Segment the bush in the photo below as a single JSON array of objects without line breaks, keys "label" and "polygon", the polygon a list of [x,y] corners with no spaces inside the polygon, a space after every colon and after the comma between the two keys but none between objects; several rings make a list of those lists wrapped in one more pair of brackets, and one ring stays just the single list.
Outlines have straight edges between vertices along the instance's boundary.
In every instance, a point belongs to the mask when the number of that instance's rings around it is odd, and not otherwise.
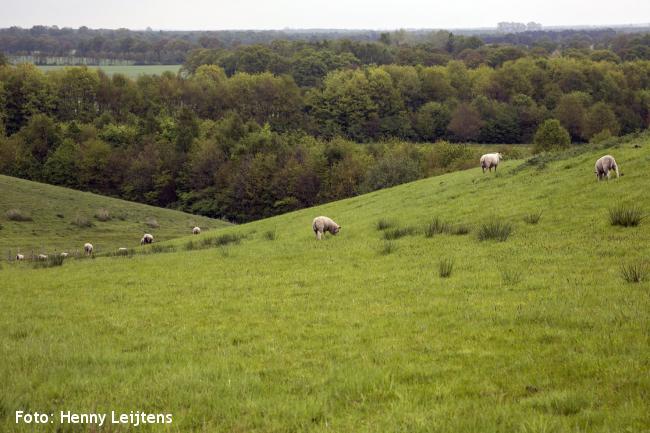
[{"label": "bush", "polygon": [[454,260],[451,258],[444,258],[446,259],[442,259],[439,263],[439,276],[442,278],[447,278],[451,276],[453,270],[454,264]]},{"label": "bush", "polygon": [[71,223],[76,226],[82,228],[89,228],[94,226],[94,224],[86,217],[82,215],[78,214],[77,214],[74,219]]},{"label": "bush", "polygon": [[401,228],[396,228],[384,231],[384,240],[393,240],[398,239],[402,237],[415,234],[417,230],[413,227],[405,227]]},{"label": "bush", "polygon": [[267,230],[263,235],[264,238],[268,240],[274,240],[278,237],[277,236],[276,230]]},{"label": "bush", "polygon": [[159,228],[160,226],[160,225],[156,219],[152,217],[150,217],[145,220],[145,223],[148,227],[153,228]]},{"label": "bush", "polygon": [[386,230],[386,229],[394,227],[396,224],[394,220],[386,219],[387,218],[382,218],[377,221],[376,225],[376,229],[380,231]]},{"label": "bush", "polygon": [[436,217],[425,227],[425,237],[432,237],[437,234],[448,233],[451,229],[449,223],[443,222],[440,218]]},{"label": "bush", "polygon": [[10,209],[5,214],[7,219],[11,221],[24,222],[33,220],[31,216],[25,213],[18,209]]},{"label": "bush", "polygon": [[105,208],[101,208],[97,210],[95,214],[95,218],[100,221],[105,222],[111,220],[112,218],[109,211]]},{"label": "bush", "polygon": [[534,138],[534,153],[560,148],[565,148],[569,146],[572,141],[568,132],[560,123],[558,119],[547,119],[536,131]]},{"label": "bush", "polygon": [[542,211],[536,211],[538,212],[533,212],[525,215],[523,219],[526,223],[533,225],[537,224],[539,221],[541,217],[542,213]]},{"label": "bush", "polygon": [[629,283],[638,283],[643,281],[646,279],[648,270],[647,266],[643,264],[635,264],[625,265],[625,264],[621,266],[621,275],[624,280]]},{"label": "bush", "polygon": [[638,226],[643,218],[642,212],[640,208],[634,205],[630,206],[619,204],[614,207],[609,209],[609,220],[611,225],[617,225],[625,227],[629,227]]},{"label": "bush", "polygon": [[510,223],[501,221],[496,219],[493,219],[480,225],[478,233],[478,238],[480,241],[491,240],[503,241],[507,240],[512,231],[512,226]]},{"label": "bush", "polygon": [[394,242],[390,241],[385,241],[383,244],[382,248],[380,250],[380,254],[385,255],[387,255],[392,253],[397,249],[397,245]]}]

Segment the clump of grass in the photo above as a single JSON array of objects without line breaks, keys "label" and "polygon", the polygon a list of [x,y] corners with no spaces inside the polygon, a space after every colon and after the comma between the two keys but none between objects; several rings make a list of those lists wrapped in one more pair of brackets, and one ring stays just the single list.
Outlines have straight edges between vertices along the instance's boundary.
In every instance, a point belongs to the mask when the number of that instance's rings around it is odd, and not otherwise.
[{"label": "clump of grass", "polygon": [[63,264],[65,258],[59,254],[52,254],[48,255],[47,259],[35,261],[33,265],[35,269],[36,268],[46,268],[60,266]]},{"label": "clump of grass", "polygon": [[160,225],[156,219],[152,217],[150,217],[145,220],[145,223],[148,227],[153,228],[159,228],[160,226]]},{"label": "clump of grass", "polygon": [[469,233],[470,231],[470,227],[464,224],[457,224],[459,225],[452,226],[449,232],[453,235],[465,235]]},{"label": "clump of grass", "polygon": [[395,228],[384,231],[384,240],[395,240],[405,236],[412,235],[416,233],[416,227],[410,227]]},{"label": "clump of grass", "polygon": [[86,217],[82,215],[78,214],[77,214],[71,223],[76,226],[82,228],[88,228],[93,227],[94,224]]},{"label": "clump of grass", "polygon": [[112,218],[108,209],[103,208],[97,209],[94,215],[96,219],[103,222],[110,221]]},{"label": "clump of grass", "polygon": [[240,242],[243,236],[239,234],[224,234],[214,238],[214,244],[217,246],[222,246],[227,245],[232,243],[236,243],[236,244]]},{"label": "clump of grass", "polygon": [[376,229],[380,231],[381,231],[394,227],[396,224],[394,220],[391,220],[386,218],[382,218],[377,221],[376,225]]},{"label": "clump of grass", "polygon": [[514,285],[518,284],[521,280],[522,274],[520,270],[508,267],[504,267],[500,272],[502,280],[505,285]]},{"label": "clump of grass", "polygon": [[631,264],[625,265],[624,263],[621,267],[621,275],[624,280],[629,283],[638,283],[646,280],[648,272],[648,267],[644,264]]},{"label": "clump of grass", "polygon": [[5,214],[6,218],[11,221],[22,222],[33,221],[32,217],[26,213],[25,213],[19,209],[9,209]]},{"label": "clump of grass", "polygon": [[609,209],[609,220],[612,225],[617,225],[625,227],[629,227],[638,226],[643,218],[642,210],[638,206],[619,204],[614,207]]},{"label": "clump of grass", "polygon": [[61,213],[57,213],[56,216],[57,217],[61,219],[65,218],[65,215]]},{"label": "clump of grass", "polygon": [[150,249],[151,253],[159,253],[174,252],[177,248],[173,245],[169,245],[151,244],[151,248]]},{"label": "clump of grass", "polygon": [[439,263],[439,276],[442,278],[447,278],[451,276],[454,266],[454,262],[453,258],[443,258]]},{"label": "clump of grass", "polygon": [[397,247],[396,243],[391,241],[385,241],[379,252],[380,252],[381,255],[388,255],[396,251]]},{"label": "clump of grass", "polygon": [[194,250],[197,249],[197,244],[193,241],[189,241],[184,245],[184,249],[188,251]]},{"label": "clump of grass", "polygon": [[536,212],[532,212],[528,214],[526,214],[523,218],[524,222],[533,225],[537,224],[539,222],[542,215],[542,211],[538,211]]},{"label": "clump of grass", "polygon": [[276,230],[267,230],[263,235],[264,238],[271,241],[276,239],[277,237],[277,235]]},{"label": "clump of grass", "polygon": [[434,217],[431,221],[425,228],[425,237],[432,237],[437,234],[448,233],[450,232],[451,228],[448,223],[443,221],[439,217]]},{"label": "clump of grass", "polygon": [[496,219],[493,219],[483,223],[479,227],[478,234],[478,238],[480,241],[491,240],[501,241],[502,242],[507,240],[510,235],[512,231],[512,226],[510,223]]}]

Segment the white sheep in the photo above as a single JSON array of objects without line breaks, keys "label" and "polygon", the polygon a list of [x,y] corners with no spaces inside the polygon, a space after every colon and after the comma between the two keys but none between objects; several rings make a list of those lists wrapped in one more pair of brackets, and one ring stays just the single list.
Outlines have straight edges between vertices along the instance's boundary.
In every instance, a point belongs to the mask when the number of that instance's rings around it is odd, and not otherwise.
[{"label": "white sheep", "polygon": [[66,252],[61,252],[60,256],[64,258],[66,258],[70,255]]},{"label": "white sheep", "polygon": [[18,253],[17,255],[16,253],[16,259],[17,261],[21,261],[25,259],[25,256],[22,254]]},{"label": "white sheep", "polygon": [[39,254],[37,257],[38,260],[47,260],[48,256],[45,254]]},{"label": "white sheep", "polygon": [[197,226],[192,229],[192,233],[195,235],[197,235],[201,233],[201,231],[200,227]]},{"label": "white sheep", "polygon": [[605,155],[597,160],[595,164],[595,173],[599,181],[606,176],[609,181],[610,175],[610,171],[613,170],[616,172],[617,178],[619,178],[619,167],[615,160],[613,156],[609,155]]},{"label": "white sheep", "polygon": [[118,247],[118,252],[123,253],[123,252],[127,252],[128,250],[128,249],[124,247],[120,247],[119,249]]},{"label": "white sheep", "polygon": [[498,167],[499,163],[503,158],[502,154],[497,152],[498,153],[490,153],[482,155],[480,159],[480,163],[483,173],[484,173],[487,168],[491,172],[492,167],[494,167],[496,173],[497,165]]},{"label": "white sheep", "polygon": [[154,242],[154,238],[153,235],[146,233],[145,233],[142,238],[140,242],[141,245],[148,244],[150,244]]},{"label": "white sheep", "polygon": [[91,255],[93,252],[94,248],[92,244],[90,243],[85,243],[84,246],[84,251],[86,255]]},{"label": "white sheep", "polygon": [[314,219],[312,224],[312,228],[316,235],[316,240],[321,240],[324,232],[329,232],[333,235],[335,235],[341,230],[341,226],[328,217],[324,216],[319,216]]}]

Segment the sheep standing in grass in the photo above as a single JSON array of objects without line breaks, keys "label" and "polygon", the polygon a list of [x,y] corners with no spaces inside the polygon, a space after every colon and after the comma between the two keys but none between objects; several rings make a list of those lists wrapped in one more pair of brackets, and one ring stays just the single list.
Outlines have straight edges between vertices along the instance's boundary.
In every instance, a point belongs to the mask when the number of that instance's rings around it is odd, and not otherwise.
[{"label": "sheep standing in grass", "polygon": [[119,249],[118,247],[118,252],[122,253],[126,253],[128,250],[128,249],[124,247],[120,247]]},{"label": "sheep standing in grass", "polygon": [[314,219],[312,224],[312,228],[316,235],[316,240],[321,240],[324,233],[329,231],[332,235],[336,235],[340,231],[341,227],[335,222],[331,219],[325,216],[319,216]]},{"label": "sheep standing in grass", "polygon": [[67,258],[69,254],[66,252],[62,252],[60,255],[61,257],[66,258]]},{"label": "sheep standing in grass", "polygon": [[616,172],[617,178],[619,177],[619,167],[615,160],[613,156],[609,155],[605,155],[597,160],[595,164],[595,173],[599,181],[607,176],[608,181],[610,176],[610,171],[613,170]]},{"label": "sheep standing in grass", "polygon": [[200,227],[197,226],[192,229],[192,233],[195,235],[197,235],[201,233],[201,231]]},{"label": "sheep standing in grass", "polygon": [[145,233],[142,238],[140,242],[141,245],[150,244],[154,243],[154,239],[153,235],[146,233]]},{"label": "sheep standing in grass", "polygon": [[90,243],[85,243],[84,246],[84,251],[86,255],[91,255],[93,252],[94,248],[92,244]]},{"label": "sheep standing in grass", "polygon": [[496,173],[497,167],[502,159],[503,159],[502,154],[497,152],[498,153],[490,153],[482,155],[480,159],[480,163],[483,173],[484,173],[487,168],[491,172],[492,167],[494,167]]},{"label": "sheep standing in grass", "polygon": [[18,253],[17,255],[16,253],[16,259],[17,261],[21,261],[25,259],[25,256],[22,254]]},{"label": "sheep standing in grass", "polygon": [[47,260],[48,256],[45,254],[40,254],[37,256],[38,260]]}]

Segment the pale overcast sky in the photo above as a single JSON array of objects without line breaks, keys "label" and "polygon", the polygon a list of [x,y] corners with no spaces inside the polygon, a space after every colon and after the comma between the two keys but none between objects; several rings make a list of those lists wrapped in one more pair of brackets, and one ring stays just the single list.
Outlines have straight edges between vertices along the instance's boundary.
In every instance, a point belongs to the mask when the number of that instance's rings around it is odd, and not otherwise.
[{"label": "pale overcast sky", "polygon": [[650,23],[650,0],[555,0],[535,1],[495,0],[475,1],[465,0],[437,1],[415,0],[300,0],[296,1],[284,0],[114,0],[0,0],[0,27],[43,25],[53,25],[76,28],[83,25],[93,28],[121,28],[142,29],[149,27],[156,29],[271,29],[294,28],[338,28],[371,29],[495,27],[498,21],[539,22],[546,26],[563,25],[592,25],[642,23]]}]

